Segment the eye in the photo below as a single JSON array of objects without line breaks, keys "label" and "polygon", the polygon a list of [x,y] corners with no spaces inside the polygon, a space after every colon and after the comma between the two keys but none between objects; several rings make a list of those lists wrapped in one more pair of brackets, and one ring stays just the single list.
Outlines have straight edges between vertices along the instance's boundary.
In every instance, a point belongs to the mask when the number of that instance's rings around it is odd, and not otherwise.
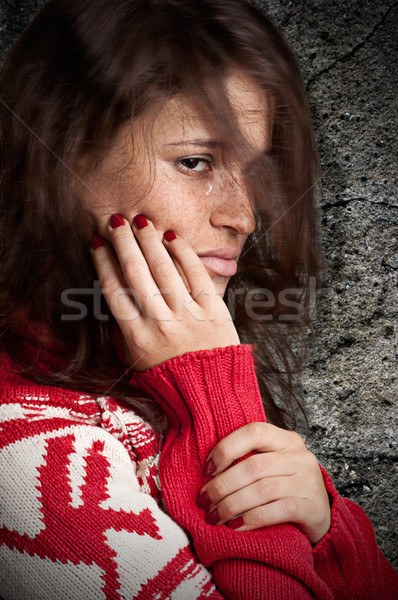
[{"label": "eye", "polygon": [[206,158],[193,156],[191,157],[187,157],[176,159],[174,162],[177,167],[182,171],[186,173],[193,173],[197,174],[206,173],[210,171],[213,164],[212,158]]}]

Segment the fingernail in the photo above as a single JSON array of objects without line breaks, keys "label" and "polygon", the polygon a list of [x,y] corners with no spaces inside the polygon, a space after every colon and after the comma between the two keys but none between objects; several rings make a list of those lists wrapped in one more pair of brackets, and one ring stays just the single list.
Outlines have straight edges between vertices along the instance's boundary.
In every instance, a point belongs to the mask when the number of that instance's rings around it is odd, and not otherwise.
[{"label": "fingernail", "polygon": [[207,509],[211,506],[212,502],[209,497],[207,493],[208,492],[204,492],[199,495],[199,496],[197,500],[197,506],[202,509],[206,510]]},{"label": "fingernail", "polygon": [[217,524],[220,520],[219,514],[217,510],[218,509],[206,514],[204,518],[205,522],[211,525],[213,525]]},{"label": "fingernail", "polygon": [[244,525],[244,520],[242,516],[240,516],[231,520],[226,523],[228,527],[233,528],[231,529],[236,529]]},{"label": "fingernail", "polygon": [[105,245],[105,241],[104,240],[101,236],[97,235],[95,235],[91,240],[91,247],[94,251],[95,250],[100,247]]},{"label": "fingernail", "polygon": [[114,229],[125,224],[125,222],[123,216],[120,214],[113,214],[111,217],[110,222],[112,229]]},{"label": "fingernail", "polygon": [[177,237],[174,233],[173,231],[166,231],[164,234],[164,238],[169,242],[173,241]]},{"label": "fingernail", "polygon": [[216,470],[217,468],[213,460],[214,459],[210,459],[205,466],[205,472],[207,476],[211,476]]},{"label": "fingernail", "polygon": [[140,214],[138,215],[136,215],[133,220],[134,224],[139,230],[147,226],[148,224],[148,222],[144,215]]}]

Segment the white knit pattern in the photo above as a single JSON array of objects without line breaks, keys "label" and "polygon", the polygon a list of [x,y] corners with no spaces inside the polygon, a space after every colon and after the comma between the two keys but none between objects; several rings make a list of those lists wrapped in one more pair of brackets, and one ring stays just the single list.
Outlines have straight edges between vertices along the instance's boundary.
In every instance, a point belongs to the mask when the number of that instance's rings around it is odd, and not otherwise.
[{"label": "white knit pattern", "polygon": [[191,549],[187,535],[160,507],[162,503],[150,495],[152,489],[160,490],[158,467],[159,455],[154,453],[154,432],[145,422],[132,412],[118,406],[115,400],[107,397],[96,399],[85,396],[67,406],[58,405],[48,397],[31,394],[0,405],[0,596],[5,600],[78,600],[111,599],[191,600],[211,597],[215,591],[210,574],[197,560]]}]

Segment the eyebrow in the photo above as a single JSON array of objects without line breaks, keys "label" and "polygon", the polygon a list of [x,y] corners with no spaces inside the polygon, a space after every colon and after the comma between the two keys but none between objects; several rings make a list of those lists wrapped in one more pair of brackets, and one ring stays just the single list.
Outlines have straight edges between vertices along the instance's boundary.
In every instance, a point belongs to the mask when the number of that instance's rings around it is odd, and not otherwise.
[{"label": "eyebrow", "polygon": [[167,146],[176,146],[193,145],[205,147],[211,147],[211,148],[223,146],[223,142],[215,140],[209,139],[195,139],[191,140],[183,140],[176,142],[165,144]]}]

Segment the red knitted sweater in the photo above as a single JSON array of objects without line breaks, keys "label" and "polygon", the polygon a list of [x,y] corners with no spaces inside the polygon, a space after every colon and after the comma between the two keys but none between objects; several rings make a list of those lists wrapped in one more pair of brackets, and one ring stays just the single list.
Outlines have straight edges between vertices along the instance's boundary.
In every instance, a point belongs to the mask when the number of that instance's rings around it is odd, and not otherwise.
[{"label": "red knitted sweater", "polygon": [[204,511],[196,507],[197,494],[207,480],[202,471],[205,459],[218,440],[248,422],[266,420],[255,374],[251,345],[242,345],[183,354],[143,373],[134,373],[130,383],[159,401],[170,421],[158,457],[152,428],[130,409],[108,396],[96,398],[64,389],[33,384],[14,372],[8,357],[1,356],[0,437],[0,596],[5,599],[114,599],[191,600],[199,598],[252,600],[317,598],[322,599],[398,599],[398,577],[377,546],[371,522],[357,505],[339,496],[326,472],[321,468],[327,490],[332,499],[332,522],[330,530],[314,547],[300,530],[291,523],[248,532],[237,532],[225,526],[212,526],[204,522]]}]

